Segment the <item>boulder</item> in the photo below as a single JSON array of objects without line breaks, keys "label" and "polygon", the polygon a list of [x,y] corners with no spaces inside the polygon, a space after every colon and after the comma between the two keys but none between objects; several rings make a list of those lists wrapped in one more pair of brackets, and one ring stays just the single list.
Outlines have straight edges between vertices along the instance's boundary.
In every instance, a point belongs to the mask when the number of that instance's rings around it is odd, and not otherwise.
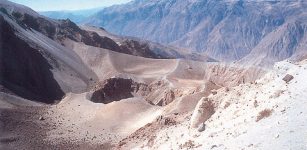
[{"label": "boulder", "polygon": [[215,110],[214,110],[215,108],[213,103],[210,99],[203,97],[198,103],[192,115],[191,120],[191,128],[197,128],[200,124],[205,122],[206,121],[214,114]]},{"label": "boulder", "polygon": [[286,82],[287,83],[288,83],[295,78],[291,75],[287,74],[282,80]]},{"label": "boulder", "polygon": [[201,132],[204,131],[206,127],[205,123],[201,123],[201,125],[200,123],[197,130],[199,131],[197,132]]},{"label": "boulder", "polygon": [[46,119],[42,116],[40,116],[39,119],[40,120],[42,121]]},{"label": "boulder", "polygon": [[156,120],[160,125],[164,125],[169,126],[177,124],[176,123],[176,121],[172,118],[168,117],[158,116],[156,119]]},{"label": "boulder", "polygon": [[212,93],[214,95],[218,94],[217,93],[217,91],[213,90]]}]

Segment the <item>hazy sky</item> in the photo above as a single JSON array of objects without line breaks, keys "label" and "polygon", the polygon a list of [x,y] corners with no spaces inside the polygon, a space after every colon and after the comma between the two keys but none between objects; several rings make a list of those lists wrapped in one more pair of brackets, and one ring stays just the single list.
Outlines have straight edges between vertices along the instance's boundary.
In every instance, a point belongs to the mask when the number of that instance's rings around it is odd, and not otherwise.
[{"label": "hazy sky", "polygon": [[37,11],[41,11],[60,10],[75,10],[84,9],[101,7],[106,6],[110,6],[116,4],[126,3],[132,0],[10,0],[10,1],[28,6]]}]

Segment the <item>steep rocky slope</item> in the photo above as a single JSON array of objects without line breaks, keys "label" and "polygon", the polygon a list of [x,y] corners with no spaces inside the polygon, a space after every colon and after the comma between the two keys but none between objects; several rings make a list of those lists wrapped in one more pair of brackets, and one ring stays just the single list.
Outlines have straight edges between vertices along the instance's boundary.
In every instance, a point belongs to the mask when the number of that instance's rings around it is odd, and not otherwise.
[{"label": "steep rocky slope", "polygon": [[15,92],[16,94],[28,99],[39,100],[47,102],[52,102],[52,100],[60,99],[65,95],[56,81],[52,76],[51,68],[53,68],[44,57],[35,49],[31,47],[25,42],[17,37],[14,32],[14,29],[4,20],[3,16],[0,16],[1,32],[1,36],[3,39],[1,42],[1,60],[0,65],[1,71],[1,75],[0,79],[3,86]]},{"label": "steep rocky slope", "polygon": [[21,13],[30,14],[37,18],[37,14],[29,9],[19,5],[4,1],[1,1],[0,5],[1,7],[0,17],[1,25],[1,65],[1,85],[6,89],[20,96],[28,99],[40,101],[48,103],[54,102],[54,100],[60,100],[66,92],[85,92],[92,83],[91,79],[97,79],[96,75],[87,67],[75,53],[43,35],[35,30],[32,30],[16,20],[12,15],[13,9]]},{"label": "steep rocky slope", "polygon": [[[149,47],[147,43],[141,43],[136,40],[129,40],[122,42],[120,46],[113,40],[106,36],[101,36],[93,31],[87,31],[80,28],[76,24],[72,22],[68,19],[64,20],[53,20],[40,15],[32,10],[23,6],[17,5],[7,1],[4,1],[0,4],[3,11],[10,15],[11,19],[15,20],[23,29],[32,29],[65,46],[63,42],[66,39],[68,39],[88,45],[107,49],[118,52],[133,55],[145,57],[150,58],[159,58],[163,59],[172,58],[183,58],[183,56],[178,54],[179,55],[169,55],[168,49],[164,49],[160,48],[159,51],[152,49],[154,48]],[[174,52],[173,53],[177,51],[174,49],[170,49]]]},{"label": "steep rocky slope", "polygon": [[[222,61],[229,61],[238,60],[246,56],[249,59],[259,53],[263,56],[258,58],[269,57],[256,65],[273,64],[268,60],[280,61],[293,55],[302,50],[306,50],[305,37],[306,11],[307,5],[306,1],[249,1],[245,0],[233,1],[220,1],[210,0],[206,1],[198,0],[164,0],[160,1],[148,0],[136,0],[127,4],[106,8],[88,19],[85,23],[103,27],[109,31],[117,34],[137,37],[161,43],[165,43],[190,49],[199,52],[208,54],[212,58]],[[247,55],[251,53],[252,57]]]}]

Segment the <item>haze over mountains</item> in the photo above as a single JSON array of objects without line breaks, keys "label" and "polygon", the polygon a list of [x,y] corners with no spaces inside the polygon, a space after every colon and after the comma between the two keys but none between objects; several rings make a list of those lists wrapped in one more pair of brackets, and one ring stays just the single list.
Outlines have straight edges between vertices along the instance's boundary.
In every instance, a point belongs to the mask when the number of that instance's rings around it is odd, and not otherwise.
[{"label": "haze over mountains", "polygon": [[50,18],[57,19],[69,19],[74,22],[76,23],[80,23],[84,21],[84,20],[90,16],[94,15],[94,14],[103,9],[103,7],[99,7],[101,8],[97,8],[82,10],[64,11],[66,10],[60,11],[45,11],[39,12],[40,14]]},{"label": "haze over mountains", "polygon": [[106,149],[118,150],[139,149],[262,149],[306,149],[307,93],[306,77],[307,73],[307,38],[306,1],[276,2],[261,1],[165,0],[158,1],[150,0],[136,0],[130,3],[106,8],[79,24],[67,19],[54,19],[41,15],[30,8],[5,0],[0,0],[0,149],[59,149],[63,150]]},{"label": "haze over mountains", "polygon": [[127,4],[106,8],[89,18],[85,23],[92,25],[100,26],[113,33],[121,35],[137,37],[161,43],[173,45],[180,47],[187,48],[195,52],[205,53],[215,59],[222,61],[231,61],[255,57],[254,53],[263,53],[263,56],[255,63],[260,64],[267,64],[270,60],[277,61],[290,57],[301,51],[306,49],[305,35],[306,29],[306,12],[307,2],[299,0],[295,1],[254,1],[242,0],[238,1],[192,0],[163,0],[159,1],[151,0],[137,0]]}]

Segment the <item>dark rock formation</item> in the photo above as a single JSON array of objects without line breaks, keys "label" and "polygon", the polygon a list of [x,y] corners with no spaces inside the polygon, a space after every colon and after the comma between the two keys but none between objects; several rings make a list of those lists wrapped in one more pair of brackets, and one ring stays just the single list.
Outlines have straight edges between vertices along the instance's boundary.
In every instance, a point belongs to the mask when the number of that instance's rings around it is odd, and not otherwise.
[{"label": "dark rock formation", "polygon": [[102,103],[106,104],[110,103],[114,101],[118,101],[120,100],[129,98],[134,97],[139,90],[144,88],[146,85],[134,82],[132,79],[114,78],[113,78],[106,80],[101,86],[100,84],[96,91],[94,91],[90,100],[96,103]]},{"label": "dark rock formation", "polygon": [[288,83],[295,78],[291,75],[287,74],[283,79],[283,82],[284,80],[287,84]]},{"label": "dark rock formation", "polygon": [[121,45],[120,47],[124,52],[125,53],[134,55],[139,56],[143,56],[149,58],[176,58],[167,55],[159,54],[154,53],[150,48],[148,44],[144,43],[141,43],[135,40],[125,40]]},{"label": "dark rock formation", "polygon": [[77,25],[68,19],[62,20],[53,21],[46,19],[42,17],[35,17],[28,14],[22,14],[18,12],[13,12],[12,14],[21,26],[28,29],[32,28],[33,29],[41,33],[50,38],[59,42],[64,46],[63,40],[68,39],[78,42],[82,42],[87,45],[106,49],[122,53],[150,58],[168,58],[167,56],[159,55],[155,54],[147,45],[141,44],[139,42],[131,40],[127,40],[124,44],[120,46],[114,41],[108,37],[100,36],[95,32],[91,32],[80,29]]},{"label": "dark rock formation", "polygon": [[0,16],[0,59],[0,77],[1,85],[7,89],[20,96],[24,98],[38,101],[46,103],[52,103],[56,100],[61,99],[64,95],[64,93],[54,78],[51,71],[52,67],[44,57],[35,49],[31,47],[25,42],[20,39],[15,35],[14,30],[4,19],[3,16]]}]

